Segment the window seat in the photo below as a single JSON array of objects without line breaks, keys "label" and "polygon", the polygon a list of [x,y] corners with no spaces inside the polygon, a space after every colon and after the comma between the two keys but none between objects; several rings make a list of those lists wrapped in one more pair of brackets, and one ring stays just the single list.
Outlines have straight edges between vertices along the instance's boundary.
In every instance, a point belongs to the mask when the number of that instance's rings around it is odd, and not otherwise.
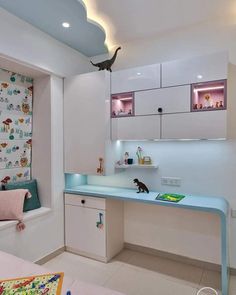
[{"label": "window seat", "polygon": [[[48,214],[53,211],[52,210],[51,208],[43,207],[41,207],[41,208],[29,211],[24,213],[23,221],[26,221],[34,219],[44,215]],[[19,221],[12,220],[14,221],[0,221],[0,231],[10,227],[15,227],[18,222]]]}]

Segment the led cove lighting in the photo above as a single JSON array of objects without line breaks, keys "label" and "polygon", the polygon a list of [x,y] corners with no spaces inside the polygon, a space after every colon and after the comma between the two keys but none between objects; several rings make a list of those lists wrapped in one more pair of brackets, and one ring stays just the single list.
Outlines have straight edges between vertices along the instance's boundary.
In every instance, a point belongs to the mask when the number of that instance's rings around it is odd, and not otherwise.
[{"label": "led cove lighting", "polygon": [[213,87],[201,88],[197,88],[199,89],[195,88],[194,91],[194,92],[205,91],[216,90],[220,89],[224,89],[224,86],[215,86],[217,87]]},{"label": "led cove lighting", "polygon": [[71,25],[67,22],[63,22],[62,25],[64,28],[69,28],[70,26]]},{"label": "led cove lighting", "polygon": [[131,100],[133,99],[130,97],[128,98],[121,98],[118,100],[122,101]]}]

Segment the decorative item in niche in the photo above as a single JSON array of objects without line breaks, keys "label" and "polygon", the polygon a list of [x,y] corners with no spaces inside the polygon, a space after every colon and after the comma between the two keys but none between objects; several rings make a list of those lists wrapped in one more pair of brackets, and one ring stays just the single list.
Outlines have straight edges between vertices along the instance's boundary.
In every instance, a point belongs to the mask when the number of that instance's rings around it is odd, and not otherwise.
[{"label": "decorative item in niche", "polygon": [[197,111],[208,111],[215,110],[217,111],[226,109],[227,95],[227,85],[226,80],[220,80],[222,81],[207,82],[192,84],[192,111],[196,112]]},{"label": "decorative item in niche", "polygon": [[115,94],[111,95],[111,117],[114,118],[123,117],[127,117],[134,116],[134,93],[131,92],[129,93]]},{"label": "decorative item in niche", "polygon": [[118,47],[115,52],[112,58],[101,62],[95,63],[94,63],[91,61],[90,61],[92,65],[99,68],[99,71],[104,70],[106,70],[112,72],[112,69],[111,68],[115,61],[117,56],[118,51],[122,48],[120,47]]},{"label": "decorative item in niche", "polygon": [[146,185],[138,180],[136,177],[133,181],[137,186],[138,188],[138,192],[136,193],[145,192],[149,193],[149,191]]},{"label": "decorative item in niche", "polygon": [[30,179],[31,156],[32,142],[32,110],[33,88],[33,80],[28,77],[2,69],[0,69],[0,182],[3,183],[27,180]]}]

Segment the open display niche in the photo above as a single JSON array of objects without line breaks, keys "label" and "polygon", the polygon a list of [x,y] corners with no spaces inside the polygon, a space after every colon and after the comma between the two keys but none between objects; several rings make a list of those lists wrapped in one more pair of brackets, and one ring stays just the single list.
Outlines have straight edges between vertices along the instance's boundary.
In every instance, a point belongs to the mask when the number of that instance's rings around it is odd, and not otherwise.
[{"label": "open display niche", "polygon": [[195,112],[196,111],[202,111],[219,110],[226,109],[226,80],[223,80],[219,81],[209,82],[193,84],[192,87],[192,107],[191,111]]},{"label": "open display niche", "polygon": [[111,97],[111,117],[114,118],[121,117],[125,117],[134,116],[134,93],[132,92],[128,92],[130,93],[114,94]]}]

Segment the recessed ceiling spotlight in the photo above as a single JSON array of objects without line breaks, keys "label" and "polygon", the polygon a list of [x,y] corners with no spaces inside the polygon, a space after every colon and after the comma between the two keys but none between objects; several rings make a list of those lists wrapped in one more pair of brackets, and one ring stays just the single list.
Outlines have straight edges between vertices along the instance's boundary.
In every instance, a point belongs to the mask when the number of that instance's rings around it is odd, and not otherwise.
[{"label": "recessed ceiling spotlight", "polygon": [[139,72],[137,72],[137,75],[140,76],[142,74]]},{"label": "recessed ceiling spotlight", "polygon": [[200,75],[197,75],[198,80],[199,79],[202,79],[203,77],[203,76],[199,74]]},{"label": "recessed ceiling spotlight", "polygon": [[70,26],[71,25],[67,22],[63,22],[62,25],[64,28],[69,28]]}]

